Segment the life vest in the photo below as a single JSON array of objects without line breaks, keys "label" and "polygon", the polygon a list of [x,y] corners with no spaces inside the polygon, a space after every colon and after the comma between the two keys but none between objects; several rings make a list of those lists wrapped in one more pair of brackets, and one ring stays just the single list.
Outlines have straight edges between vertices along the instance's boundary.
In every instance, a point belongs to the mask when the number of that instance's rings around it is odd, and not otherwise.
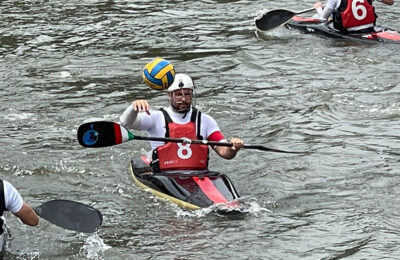
[{"label": "life vest", "polygon": [[355,32],[373,28],[375,26],[376,18],[375,9],[370,0],[342,0],[337,12],[335,13],[334,22],[334,27],[344,32]]},{"label": "life vest", "polygon": [[[179,143],[167,142],[167,143],[154,149],[152,159],[151,166],[155,172],[170,170],[203,170],[208,168],[209,150],[208,145],[193,145],[189,143]],[[194,108],[193,107],[190,121],[186,124],[178,124],[173,122],[171,118],[165,110],[161,109],[165,119],[165,125],[166,129],[165,138],[184,138],[196,140],[203,140],[203,138],[200,134],[201,124],[201,112]]]},{"label": "life vest", "polygon": [[[5,210],[6,212],[5,203],[4,185],[3,180],[0,179],[0,217],[3,216],[4,212]],[[4,219],[0,218],[0,235],[3,234],[4,230],[3,229],[3,220]]]}]

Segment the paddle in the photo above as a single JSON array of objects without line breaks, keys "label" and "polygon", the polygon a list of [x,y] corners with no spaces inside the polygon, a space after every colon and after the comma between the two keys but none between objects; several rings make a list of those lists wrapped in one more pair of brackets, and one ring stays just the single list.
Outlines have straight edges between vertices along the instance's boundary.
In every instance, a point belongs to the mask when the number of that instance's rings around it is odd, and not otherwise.
[{"label": "paddle", "polygon": [[[85,147],[91,147],[95,148],[100,147],[106,147],[115,145],[132,140],[137,140],[160,141],[165,142],[186,143],[207,145],[232,147],[233,143],[202,140],[192,140],[184,138],[177,138],[151,137],[140,136],[132,134],[129,130],[117,123],[106,121],[97,121],[82,124],[78,129],[77,133],[77,137],[80,144]],[[243,149],[255,149],[265,151],[284,153],[289,153],[304,154],[309,152],[303,152],[287,151],[270,148],[260,145],[244,145]]]},{"label": "paddle", "polygon": [[293,16],[309,12],[310,12],[316,9],[312,8],[311,9],[303,10],[304,11],[294,12],[289,10],[283,9],[277,9],[269,11],[263,14],[262,14],[255,19],[255,24],[258,30],[265,31],[272,29],[281,25],[289,21]]},{"label": "paddle", "polygon": [[37,207],[33,208],[37,215],[51,223],[55,225],[66,229],[73,230],[86,233],[90,233],[94,232],[101,226],[102,222],[102,216],[101,212],[94,208],[90,206],[77,202],[66,200],[51,200]]}]

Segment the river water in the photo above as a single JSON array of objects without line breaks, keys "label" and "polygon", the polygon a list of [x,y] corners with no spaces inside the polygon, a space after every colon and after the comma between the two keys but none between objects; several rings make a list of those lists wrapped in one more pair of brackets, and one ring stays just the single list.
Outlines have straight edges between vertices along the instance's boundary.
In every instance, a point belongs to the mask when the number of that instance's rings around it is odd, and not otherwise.
[{"label": "river water", "polygon": [[[69,199],[92,205],[104,214],[103,225],[96,234],[81,234],[59,228],[43,220],[37,228],[23,226],[11,214],[7,214],[12,235],[7,248],[6,259],[232,259],[394,259],[399,257],[400,186],[400,97],[399,46],[351,43],[301,34],[281,27],[265,34],[256,34],[253,19],[265,9],[286,8],[297,11],[312,7],[314,1],[294,2],[215,0],[191,1],[170,1],[27,0],[0,2],[0,154],[0,176],[15,184],[27,202],[35,206],[52,199]],[[146,98],[155,109],[167,105],[166,93],[147,88],[141,81],[141,71],[145,63],[158,56],[170,59],[178,72],[190,73],[197,86],[197,107],[213,116],[227,137],[239,136],[248,144],[259,144],[278,149],[313,152],[306,155],[292,155],[243,149],[234,160],[226,161],[212,154],[210,168],[227,174],[243,197],[248,201],[250,214],[238,219],[222,217],[202,211],[188,212],[151,196],[137,187],[130,177],[129,160],[149,148],[147,142],[133,141],[109,148],[87,149],[80,147],[76,139],[76,130],[81,123],[96,119],[117,121],[125,108],[135,99]],[[376,3],[380,24],[400,29],[398,2],[391,7]]]}]

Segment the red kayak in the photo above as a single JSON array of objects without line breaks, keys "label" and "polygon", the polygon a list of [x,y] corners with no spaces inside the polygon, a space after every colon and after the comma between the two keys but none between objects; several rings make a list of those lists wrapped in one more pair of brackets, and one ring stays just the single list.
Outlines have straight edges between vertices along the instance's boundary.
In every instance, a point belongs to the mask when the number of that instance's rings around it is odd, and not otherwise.
[{"label": "red kayak", "polygon": [[400,44],[400,34],[399,32],[385,27],[375,26],[374,32],[362,33],[352,33],[344,34],[337,30],[333,28],[333,22],[322,22],[318,19],[312,18],[308,18],[299,16],[295,16],[287,22],[285,26],[290,29],[295,29],[300,31],[304,33],[316,34],[324,37],[331,38],[336,38],[353,41],[359,42],[376,43],[389,43]]},{"label": "red kayak", "polygon": [[240,197],[238,193],[230,180],[226,175],[211,171],[181,171],[153,172],[146,159],[144,157],[140,158],[135,158],[131,160],[131,166],[132,176],[136,184],[140,187],[150,192],[159,197],[167,199],[186,209],[197,209],[211,207],[215,206],[215,211],[220,214],[227,215],[244,213],[240,208],[238,201]]}]

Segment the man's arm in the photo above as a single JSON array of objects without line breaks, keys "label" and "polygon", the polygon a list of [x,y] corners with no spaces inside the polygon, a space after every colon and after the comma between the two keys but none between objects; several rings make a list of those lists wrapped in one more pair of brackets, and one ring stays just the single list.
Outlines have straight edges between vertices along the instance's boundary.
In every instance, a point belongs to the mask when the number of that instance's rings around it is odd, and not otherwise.
[{"label": "man's arm", "polygon": [[[209,141],[220,142],[226,142],[225,138],[222,133],[216,121],[210,116],[206,114],[202,114],[202,127],[206,126],[207,130],[205,131],[204,136],[207,136],[207,140]],[[214,146],[212,147],[219,156],[225,159],[233,159],[236,155],[238,151],[242,148],[244,144],[243,140],[242,140],[238,138],[232,138],[230,142],[234,145],[232,147],[220,146]]]},{"label": "man's arm", "polygon": [[321,3],[323,2],[318,2],[314,4],[314,9],[316,9],[319,19],[323,21],[327,21],[333,12],[336,8],[337,4],[337,0],[328,0],[325,6]]},{"label": "man's arm", "polygon": [[4,190],[6,195],[5,200],[6,204],[6,208],[19,218],[23,223],[32,226],[36,226],[39,222],[39,218],[32,208],[25,202],[23,200],[20,194],[16,188],[10,183],[7,181],[3,181],[4,183]]},{"label": "man's arm", "polygon": [[394,1],[395,0],[377,0],[387,5],[393,5]]},{"label": "man's arm", "polygon": [[138,116],[139,111],[140,112],[146,112],[149,116],[150,114],[150,107],[147,101],[145,100],[135,100],[123,113],[120,118],[120,123],[124,126],[128,128],[135,129],[139,128],[140,124],[141,124],[140,119]]},{"label": "man's arm", "polygon": [[236,155],[239,150],[243,147],[243,140],[242,140],[238,138],[233,138],[229,141],[234,145],[231,147],[221,146],[217,146],[213,147],[213,148],[219,156],[220,156],[225,159],[233,159]]},{"label": "man's arm", "polygon": [[24,224],[31,226],[37,226],[39,223],[39,218],[35,211],[25,202],[24,202],[22,207],[18,212],[14,213]]}]

